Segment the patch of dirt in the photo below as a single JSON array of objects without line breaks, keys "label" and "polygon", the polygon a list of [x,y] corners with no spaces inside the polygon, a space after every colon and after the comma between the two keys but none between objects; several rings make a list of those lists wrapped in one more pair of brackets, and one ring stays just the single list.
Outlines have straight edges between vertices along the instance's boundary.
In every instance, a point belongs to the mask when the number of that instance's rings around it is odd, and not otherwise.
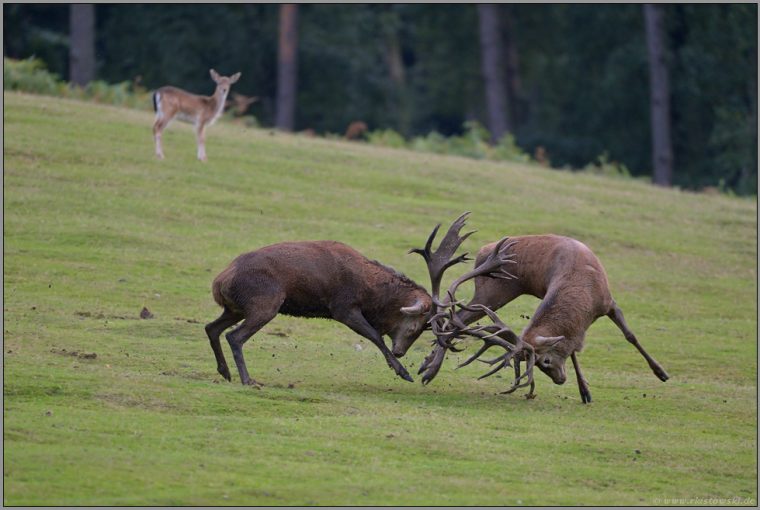
[{"label": "patch of dirt", "polygon": [[197,320],[193,319],[188,319],[179,317],[175,317],[174,320],[188,322],[186,323],[197,324],[201,324],[201,322]]},{"label": "patch of dirt", "polygon": [[200,380],[209,380],[209,372],[184,372],[174,369],[168,369],[159,373],[159,375],[166,376],[175,376],[187,379]]},{"label": "patch of dirt", "polygon": [[164,411],[178,408],[177,406],[161,399],[151,397],[142,395],[133,395],[114,393],[100,393],[94,397],[110,406],[124,408],[138,408],[151,410]]},{"label": "patch of dirt", "polygon": [[70,356],[75,357],[81,359],[97,359],[97,354],[93,352],[94,353],[87,353],[75,351],[68,351],[65,349],[57,349],[53,348],[50,352],[64,356]]},{"label": "patch of dirt", "polygon": [[106,315],[102,313],[82,312],[76,312],[75,314],[81,318],[84,319],[84,318],[105,319],[127,320],[130,319],[129,317],[116,315]]}]

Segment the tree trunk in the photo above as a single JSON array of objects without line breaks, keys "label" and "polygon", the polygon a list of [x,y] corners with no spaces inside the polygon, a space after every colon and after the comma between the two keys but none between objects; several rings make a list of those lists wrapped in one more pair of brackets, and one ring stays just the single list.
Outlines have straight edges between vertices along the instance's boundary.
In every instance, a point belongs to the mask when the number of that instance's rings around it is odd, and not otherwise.
[{"label": "tree trunk", "polygon": [[398,14],[393,10],[394,6],[387,3],[383,18],[384,22],[383,28],[385,39],[385,58],[390,80],[390,88],[388,96],[389,108],[398,131],[405,137],[409,134],[411,126],[409,96],[406,85],[406,71],[404,66],[400,33],[400,20]]},{"label": "tree trunk", "polygon": [[87,85],[95,77],[95,50],[94,46],[95,32],[95,13],[93,4],[71,4],[69,11],[70,15],[70,81],[81,86]]},{"label": "tree trunk", "polygon": [[505,16],[503,17],[505,30],[504,39],[506,58],[507,105],[508,111],[507,119],[509,132],[516,130],[523,120],[523,114],[519,100],[521,84],[519,69],[519,56],[514,35],[514,21],[511,5],[506,5],[504,8]]},{"label": "tree trunk", "polygon": [[487,112],[488,116],[488,126],[494,142],[500,140],[504,134],[510,130],[506,101],[507,97],[506,83],[502,64],[504,60],[503,56],[501,35],[499,26],[498,9],[496,4],[478,4],[479,29],[481,53],[481,69],[484,80]]},{"label": "tree trunk", "polygon": [[665,186],[672,186],[673,168],[673,159],[670,126],[670,91],[666,58],[666,42],[662,7],[654,4],[644,4],[644,8],[650,75],[650,100],[653,170],[653,182],[658,185]]},{"label": "tree trunk", "polygon": [[277,98],[276,109],[276,128],[286,131],[292,131],[294,127],[296,93],[297,85],[298,13],[298,4],[281,4],[280,9],[278,63]]}]

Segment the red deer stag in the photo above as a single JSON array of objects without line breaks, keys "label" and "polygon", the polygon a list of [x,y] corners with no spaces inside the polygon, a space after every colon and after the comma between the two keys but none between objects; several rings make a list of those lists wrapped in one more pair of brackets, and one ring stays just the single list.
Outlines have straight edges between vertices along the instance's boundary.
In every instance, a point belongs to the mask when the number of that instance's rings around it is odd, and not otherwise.
[{"label": "red deer stag", "polygon": [[[517,378],[513,387],[504,393],[510,393],[519,387],[531,384],[531,389],[527,397],[532,398],[534,386],[530,372],[534,362],[525,358],[524,353],[529,353],[522,344],[532,345],[535,356],[535,364],[557,384],[563,384],[566,380],[565,363],[568,356],[572,358],[582,402],[591,402],[591,395],[577,358],[577,353],[583,348],[586,331],[597,318],[607,316],[617,325],[628,341],[636,347],[659,379],[665,382],[669,377],[665,370],[648,354],[628,327],[622,312],[611,295],[606,274],[601,262],[587,246],[574,239],[555,235],[511,236],[503,249],[513,263],[509,270],[515,278],[490,278],[482,274],[475,277],[475,290],[472,300],[466,305],[457,304],[450,295],[450,315],[456,318],[455,327],[449,325],[448,337],[441,340],[420,368],[423,383],[427,383],[434,378],[444,358],[446,349],[452,346],[450,339],[467,330],[466,326],[486,315],[497,325],[474,329],[490,331],[511,344],[519,344],[523,349],[516,355],[511,351],[486,363],[499,365],[487,376],[515,361],[514,369]],[[519,337],[501,323],[493,312],[523,294],[532,295],[542,300],[532,318]],[[487,244],[480,249],[475,262],[476,267],[491,259],[503,244],[503,240],[498,243]],[[492,346],[501,344],[487,341],[480,351],[459,366],[467,365]],[[527,361],[528,369],[524,375],[520,376],[520,361]],[[455,305],[462,310],[456,313],[452,312]],[[527,376],[527,381],[518,384],[521,379]]]},{"label": "red deer stag", "polygon": [[156,90],[153,95],[153,101],[156,118],[153,129],[156,156],[160,159],[164,158],[161,139],[162,132],[175,117],[181,120],[192,122],[195,127],[197,142],[197,158],[202,161],[207,161],[205,149],[205,129],[214,123],[222,114],[231,85],[237,82],[241,75],[240,71],[230,77],[220,76],[215,70],[211,69],[209,74],[217,85],[213,95],[209,96],[196,95],[172,86],[165,86]]},{"label": "red deer stag", "polygon": [[[219,340],[220,334],[229,327],[244,321],[226,335],[242,382],[246,385],[261,385],[249,376],[242,352],[243,344],[278,314],[305,317],[331,318],[344,324],[376,345],[383,354],[389,366],[403,379],[413,382],[405,367],[398,361],[426,328],[432,305],[431,297],[426,290],[405,276],[378,262],[369,260],[351,247],[335,241],[313,241],[280,243],[240,255],[214,279],[212,289],[214,299],[224,310],[220,317],[205,327],[217,364],[217,371],[230,382],[231,377]],[[382,339],[386,333],[392,338],[392,353]]]}]

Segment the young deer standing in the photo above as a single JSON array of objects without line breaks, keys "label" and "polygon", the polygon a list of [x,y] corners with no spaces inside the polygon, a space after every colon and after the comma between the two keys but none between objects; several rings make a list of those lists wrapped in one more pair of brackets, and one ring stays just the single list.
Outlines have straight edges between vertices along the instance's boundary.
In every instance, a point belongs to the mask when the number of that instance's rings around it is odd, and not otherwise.
[{"label": "young deer standing", "polygon": [[153,95],[153,101],[156,118],[153,128],[156,156],[160,159],[164,158],[161,141],[162,132],[175,117],[194,123],[197,140],[197,156],[199,160],[206,161],[205,142],[205,129],[216,121],[223,112],[225,104],[231,85],[239,80],[241,73],[239,72],[229,77],[221,76],[212,68],[209,73],[217,85],[213,95],[209,96],[196,95],[172,86],[164,86],[155,91]]}]

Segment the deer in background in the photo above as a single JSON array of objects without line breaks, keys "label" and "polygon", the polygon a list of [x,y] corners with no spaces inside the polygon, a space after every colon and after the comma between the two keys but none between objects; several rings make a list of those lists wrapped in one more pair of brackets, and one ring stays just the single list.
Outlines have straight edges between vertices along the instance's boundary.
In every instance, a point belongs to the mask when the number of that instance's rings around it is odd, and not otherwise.
[{"label": "deer in background", "polygon": [[[498,339],[505,340],[512,346],[505,355],[486,362],[497,367],[483,377],[509,366],[514,359],[515,382],[506,394],[530,383],[529,397],[533,396],[534,384],[530,372],[534,363],[557,384],[564,384],[566,377],[565,363],[568,356],[572,360],[582,401],[586,403],[591,402],[591,395],[576,355],[583,349],[586,331],[598,317],[608,316],[623,333],[627,341],[634,345],[645,359],[656,376],[663,381],[669,380],[668,374],[644,349],[626,323],[623,313],[611,295],[606,273],[600,261],[588,247],[575,239],[554,235],[531,235],[505,238],[510,242],[489,243],[480,249],[475,262],[476,269],[491,260],[496,252],[502,252],[501,257],[510,260],[508,277],[495,278],[490,274],[478,274],[474,277],[475,291],[472,299],[465,305],[454,301],[455,286],[449,289],[448,304],[451,316],[445,328],[438,328],[439,342],[420,368],[419,374],[425,372],[422,380],[425,384],[434,378],[445,356],[445,351],[453,346],[451,339],[469,331],[484,331],[490,333],[486,337],[480,336],[486,343],[476,354],[459,366],[464,366],[476,359],[492,346],[504,346]],[[530,321],[519,337],[492,313],[523,294],[532,295],[542,300]],[[465,326],[487,315],[493,321],[494,325],[472,328]],[[525,376],[520,375],[520,361],[525,361],[528,366]],[[521,379],[527,376],[527,380],[520,384]],[[469,234],[460,238],[460,244]]]},{"label": "deer in background", "polygon": [[161,140],[162,132],[175,117],[194,123],[197,141],[197,158],[202,161],[207,161],[205,146],[205,129],[214,123],[223,113],[226,101],[231,85],[237,82],[241,75],[240,71],[229,77],[221,76],[211,68],[210,73],[211,77],[217,85],[212,96],[204,96],[193,94],[173,86],[165,86],[156,90],[153,95],[153,101],[156,118],[153,129],[156,156],[160,159],[164,158]]}]

